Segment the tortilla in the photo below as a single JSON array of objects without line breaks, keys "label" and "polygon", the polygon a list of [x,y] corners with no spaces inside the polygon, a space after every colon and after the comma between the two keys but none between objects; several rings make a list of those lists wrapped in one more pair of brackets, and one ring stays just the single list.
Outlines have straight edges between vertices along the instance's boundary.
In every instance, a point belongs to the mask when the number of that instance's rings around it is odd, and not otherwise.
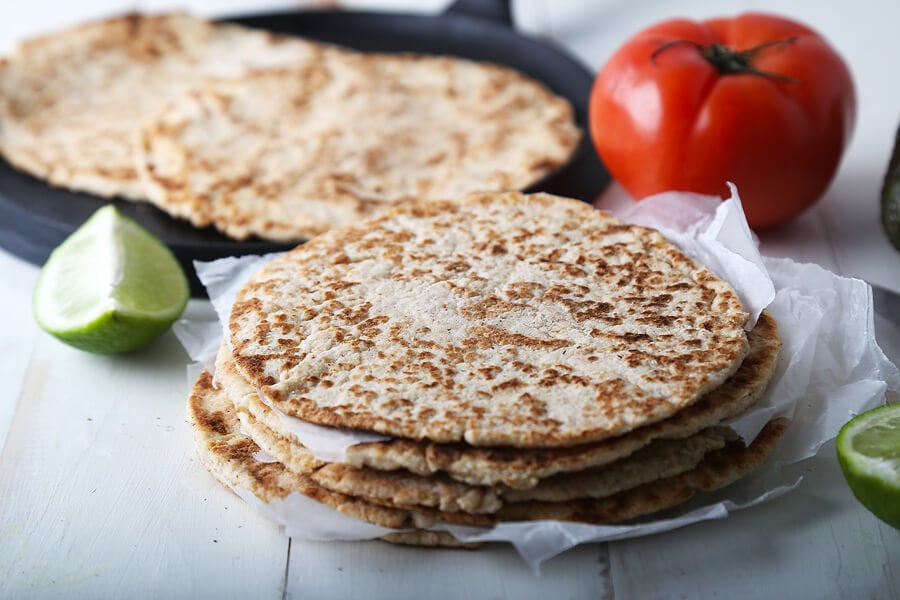
[{"label": "tortilla", "polygon": [[626,224],[579,201],[542,194],[478,193],[456,202],[431,202],[402,207],[365,222],[332,230],[265,265],[239,292],[230,317],[230,342],[239,373],[281,412],[318,424],[363,429],[411,439],[478,446],[557,447],[604,440],[671,417],[726,381],[739,367],[747,352],[746,315],[734,290],[652,230]]},{"label": "tortilla", "polygon": [[12,165],[53,185],[105,197],[119,196],[138,200],[147,198],[147,191],[134,162],[139,125],[162,109],[170,99],[182,97],[190,89],[206,79],[239,77],[249,71],[317,62],[326,51],[324,45],[229,24],[217,24],[184,14],[147,15],[131,14],[74,27],[25,42],[0,65],[0,152]]},{"label": "tortilla", "polygon": [[[506,505],[496,515],[475,515],[443,512],[424,508],[409,509],[374,504],[363,499],[326,490],[307,477],[293,473],[277,462],[260,462],[256,457],[260,447],[239,431],[239,424],[227,394],[213,386],[211,374],[204,372],[198,379],[188,400],[188,414],[199,456],[214,476],[229,487],[247,490],[264,502],[285,498],[294,493],[300,493],[354,518],[385,527],[401,529],[427,529],[440,522],[489,527],[497,522],[554,519],[599,524],[609,524],[625,521],[678,505],[689,499],[698,491],[713,491],[731,483],[755,469],[773,450],[788,425],[785,419],[772,420],[749,446],[735,441],[706,457],[696,468],[677,476],[650,483],[606,498],[564,502],[523,502]],[[441,539],[429,538],[434,543],[440,544]]]},{"label": "tortilla", "polygon": [[[325,489],[349,495],[361,496],[373,502],[406,507],[426,506],[446,512],[495,513],[506,503],[534,500],[559,502],[584,498],[603,498],[660,479],[677,475],[697,466],[708,452],[719,449],[737,437],[729,428],[711,428],[683,440],[659,440],[625,458],[603,467],[559,475],[542,480],[533,488],[518,490],[504,487],[472,486],[454,481],[444,475],[420,476],[403,471],[380,471],[366,468],[360,469],[337,463],[324,464],[304,473]],[[258,424],[249,425],[242,417],[243,430],[265,450],[277,458],[282,453],[272,449],[280,445],[280,440]]]},{"label": "tortilla", "polygon": [[56,186],[98,195],[150,201],[165,211],[201,227],[212,225],[237,240],[254,236],[277,241],[298,241],[405,201],[452,197],[471,190],[523,189],[552,173],[569,160],[582,138],[569,102],[530,78],[507,67],[452,57],[360,53],[325,44],[181,14],[132,14],[78,26],[27,41],[0,63],[0,154],[15,167]]},{"label": "tortilla", "polygon": [[507,67],[448,57],[331,52],[315,63],[249,74],[241,78],[209,82],[189,95],[172,101],[141,133],[140,158],[150,186],[150,200],[164,210],[202,227],[212,225],[234,239],[253,236],[282,241],[306,239],[334,227],[360,220],[401,202],[453,198],[470,191],[524,189],[567,162],[581,139],[570,104],[539,83]]},{"label": "tortilla", "polygon": [[[542,479],[558,474],[603,466],[626,457],[655,440],[684,438],[743,413],[761,396],[774,372],[780,347],[777,325],[768,312],[763,312],[753,330],[748,333],[749,352],[739,368],[723,385],[711,391],[695,404],[667,419],[608,440],[565,448],[545,449],[528,449],[508,447],[477,448],[463,444],[440,444],[397,438],[385,441],[356,444],[347,449],[346,461],[349,466],[387,471],[401,469],[423,476],[442,473],[457,481],[473,485],[502,485],[518,489],[532,488]],[[256,390],[237,373],[227,345],[222,346],[216,364],[216,380],[224,387],[248,428],[258,422],[269,434],[259,433],[258,440],[267,437],[270,441],[269,451],[295,472],[310,472],[323,464],[304,448],[285,421],[291,417],[277,413],[260,398]]]}]

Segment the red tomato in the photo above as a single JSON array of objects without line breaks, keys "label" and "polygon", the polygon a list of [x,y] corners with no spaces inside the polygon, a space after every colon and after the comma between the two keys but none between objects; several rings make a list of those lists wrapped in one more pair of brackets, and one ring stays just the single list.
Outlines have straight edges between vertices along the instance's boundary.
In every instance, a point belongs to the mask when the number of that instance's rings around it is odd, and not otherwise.
[{"label": "red tomato", "polygon": [[611,174],[636,200],[661,191],[677,190],[719,195],[727,194],[727,180],[736,183],[751,227],[762,228],[784,222],[814,203],[829,186],[854,126],[856,105],[852,77],[843,60],[818,33],[799,23],[773,15],[747,14],[732,18],[722,18],[701,22],[671,19],[638,33],[613,55],[595,80],[590,101],[590,127],[595,146]]}]

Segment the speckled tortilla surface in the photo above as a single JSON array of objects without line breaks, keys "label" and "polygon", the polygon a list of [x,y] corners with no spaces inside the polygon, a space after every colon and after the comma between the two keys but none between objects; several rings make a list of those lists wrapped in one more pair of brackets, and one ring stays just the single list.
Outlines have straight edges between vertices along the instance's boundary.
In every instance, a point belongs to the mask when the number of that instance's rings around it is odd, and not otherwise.
[{"label": "speckled tortilla surface", "polygon": [[399,207],[371,220],[331,230],[263,267],[240,291],[230,316],[230,341],[237,370],[280,411],[318,424],[364,429],[410,439],[478,446],[557,447],[604,440],[665,419],[693,404],[736,372],[747,352],[746,314],[733,290],[654,231],[624,223],[581,202],[544,194],[475,193],[455,202],[437,201]]}]

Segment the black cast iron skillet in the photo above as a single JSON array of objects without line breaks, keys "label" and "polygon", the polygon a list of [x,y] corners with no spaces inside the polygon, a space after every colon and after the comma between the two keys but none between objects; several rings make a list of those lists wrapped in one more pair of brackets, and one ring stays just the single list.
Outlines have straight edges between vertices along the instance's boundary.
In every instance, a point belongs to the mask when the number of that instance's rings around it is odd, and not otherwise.
[{"label": "black cast iron skillet", "polygon": [[[445,13],[435,16],[367,12],[305,11],[246,16],[226,19],[247,26],[307,37],[366,51],[412,52],[453,55],[471,59],[492,61],[513,67],[544,83],[555,92],[569,99],[575,109],[578,123],[587,133],[587,106],[593,75],[581,64],[554,44],[522,35],[513,29],[508,0],[457,0]],[[42,181],[17,171],[0,158],[0,246],[32,263],[43,264],[50,252],[96,210],[109,201],[86,194],[50,187]],[[184,267],[195,295],[206,294],[194,275],[192,260],[206,261],[227,256],[264,253],[285,250],[293,246],[254,239],[240,242],[228,239],[211,228],[197,230],[186,222],[174,219],[151,205],[118,200],[113,201],[124,213],[134,218],[163,240],[173,251]],[[531,187],[529,191],[544,191],[590,201],[605,188],[610,178],[585,135],[575,157],[567,166]]]}]

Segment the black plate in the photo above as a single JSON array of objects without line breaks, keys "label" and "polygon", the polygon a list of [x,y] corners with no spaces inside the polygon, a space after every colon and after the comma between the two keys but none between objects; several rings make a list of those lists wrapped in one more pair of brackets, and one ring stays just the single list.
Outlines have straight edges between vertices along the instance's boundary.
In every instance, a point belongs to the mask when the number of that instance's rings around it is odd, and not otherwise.
[{"label": "black plate", "polygon": [[[593,75],[583,66],[559,47],[518,34],[503,20],[509,16],[507,3],[498,2],[483,4],[500,11],[487,10],[485,15],[472,15],[471,2],[462,1],[443,14],[436,17],[385,13],[314,11],[293,12],[240,17],[227,20],[253,27],[303,36],[367,51],[402,51],[451,55],[478,60],[487,60],[511,66],[543,82],[555,92],[569,99],[575,108],[577,123],[587,132],[587,106]],[[35,264],[43,264],[50,252],[107,200],[48,186],[44,182],[16,170],[0,158],[0,244],[10,252]],[[233,241],[209,228],[200,230],[173,218],[148,204],[113,200],[122,212],[134,218],[163,240],[175,253],[191,280],[192,293],[199,296],[206,294],[194,275],[192,260],[206,261],[227,256],[263,253],[284,250],[292,246],[260,240]],[[589,201],[596,197],[609,182],[609,175],[598,159],[586,135],[573,161],[561,170],[532,187],[530,191],[545,191]]]}]

